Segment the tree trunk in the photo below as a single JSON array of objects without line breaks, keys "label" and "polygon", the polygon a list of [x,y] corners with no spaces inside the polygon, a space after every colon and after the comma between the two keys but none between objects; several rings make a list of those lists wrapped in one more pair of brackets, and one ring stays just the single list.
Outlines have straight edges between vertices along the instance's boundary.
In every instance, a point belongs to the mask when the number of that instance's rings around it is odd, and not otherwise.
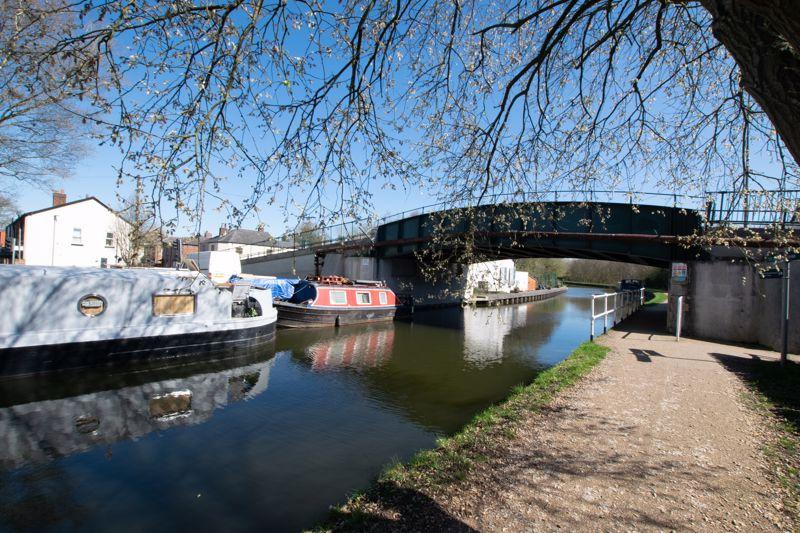
[{"label": "tree trunk", "polygon": [[740,68],[742,76],[742,87],[752,96],[769,118],[795,161],[800,165],[800,0],[701,0],[702,5],[711,13],[713,34],[727,49]]}]

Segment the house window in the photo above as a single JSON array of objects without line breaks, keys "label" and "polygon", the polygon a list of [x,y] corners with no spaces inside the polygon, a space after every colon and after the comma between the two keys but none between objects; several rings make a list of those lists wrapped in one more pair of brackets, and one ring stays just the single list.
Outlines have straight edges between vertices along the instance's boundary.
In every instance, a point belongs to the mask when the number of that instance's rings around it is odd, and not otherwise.
[{"label": "house window", "polygon": [[82,232],[81,228],[73,228],[72,240],[72,244],[75,245],[82,245]]},{"label": "house window", "polygon": [[387,296],[386,292],[380,292],[379,295],[379,301],[381,305],[387,305]]},{"label": "house window", "polygon": [[330,290],[330,301],[332,305],[346,305],[347,301],[346,292],[341,290]]},{"label": "house window", "polygon": [[356,295],[357,304],[362,305],[370,304],[371,302],[370,294],[367,292],[357,292]]},{"label": "house window", "polygon": [[243,247],[239,246],[238,248],[237,246],[235,250],[237,254],[242,255],[243,253]]},{"label": "house window", "polygon": [[105,246],[111,248],[115,247],[114,246],[114,236],[113,232],[107,232],[106,235],[105,242]]}]

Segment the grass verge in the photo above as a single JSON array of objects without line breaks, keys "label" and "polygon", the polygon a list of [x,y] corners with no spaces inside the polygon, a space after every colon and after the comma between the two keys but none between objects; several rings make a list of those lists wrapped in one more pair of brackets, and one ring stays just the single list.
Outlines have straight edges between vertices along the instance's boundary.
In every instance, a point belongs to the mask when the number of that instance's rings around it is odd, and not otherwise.
[{"label": "grass verge", "polygon": [[474,464],[489,460],[507,441],[514,438],[521,423],[528,414],[537,411],[551,402],[558,393],[573,385],[590,372],[606,355],[609,349],[594,343],[588,342],[581,345],[567,358],[559,364],[542,372],[528,385],[515,387],[507,399],[484,410],[455,435],[438,440],[436,448],[419,452],[406,464],[397,463],[388,466],[368,490],[353,495],[344,505],[332,508],[329,520],[312,531],[347,530],[365,528],[372,521],[372,527],[380,529],[389,509],[401,509],[408,506],[428,505],[431,500],[424,495],[448,484],[464,480]]},{"label": "grass verge", "polygon": [[800,523],[800,396],[796,393],[800,388],[800,365],[791,361],[782,366],[778,361],[757,359],[742,362],[742,359],[717,356],[721,363],[738,376],[747,387],[750,393],[746,399],[746,403],[756,410],[771,418],[773,422],[769,426],[772,431],[764,452],[770,464],[770,471],[785,490],[784,506],[796,523]]},{"label": "grass verge", "polygon": [[645,302],[645,305],[654,305],[664,303],[667,301],[667,293],[665,292],[658,291],[653,293],[652,297]]}]

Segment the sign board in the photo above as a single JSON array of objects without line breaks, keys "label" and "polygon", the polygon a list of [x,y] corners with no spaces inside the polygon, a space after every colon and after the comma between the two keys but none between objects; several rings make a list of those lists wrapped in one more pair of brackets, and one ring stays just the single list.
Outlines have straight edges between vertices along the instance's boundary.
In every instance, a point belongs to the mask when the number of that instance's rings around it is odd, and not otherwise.
[{"label": "sign board", "polygon": [[688,275],[688,265],[685,263],[672,263],[671,274],[671,281],[678,283],[685,283],[687,279]]}]

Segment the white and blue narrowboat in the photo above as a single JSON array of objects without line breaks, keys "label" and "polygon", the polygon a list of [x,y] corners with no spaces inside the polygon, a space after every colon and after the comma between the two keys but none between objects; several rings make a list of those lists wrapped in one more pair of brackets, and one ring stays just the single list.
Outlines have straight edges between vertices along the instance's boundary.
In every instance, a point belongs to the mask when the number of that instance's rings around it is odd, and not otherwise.
[{"label": "white and blue narrowboat", "polygon": [[233,349],[255,347],[274,339],[277,316],[270,291],[257,288],[246,283],[215,284],[199,271],[159,269],[113,269],[25,266],[0,266],[0,375],[26,375],[58,370],[120,363],[125,364],[159,358],[215,356],[222,358]]}]

